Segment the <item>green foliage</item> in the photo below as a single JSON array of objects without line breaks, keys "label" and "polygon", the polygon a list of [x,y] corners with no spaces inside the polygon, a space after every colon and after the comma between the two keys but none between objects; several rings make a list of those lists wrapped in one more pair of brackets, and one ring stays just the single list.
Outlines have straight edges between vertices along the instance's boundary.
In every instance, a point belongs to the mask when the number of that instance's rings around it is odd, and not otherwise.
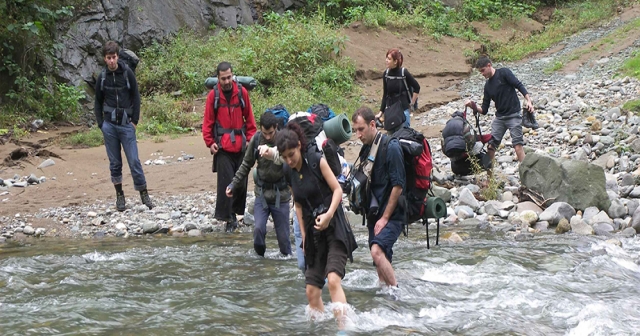
[{"label": "green foliage", "polygon": [[104,141],[103,135],[101,130],[97,127],[92,127],[87,131],[79,132],[72,135],[68,137],[62,141],[64,145],[76,147],[96,147],[102,145]]},{"label": "green foliage", "polygon": [[561,61],[560,61],[557,60],[549,64],[543,71],[546,74],[550,74],[563,68],[564,67],[564,63]]},{"label": "green foliage", "polygon": [[622,67],[622,73],[626,75],[635,77],[640,79],[640,51],[636,50],[633,54],[631,58],[627,59],[624,63]]},{"label": "green foliage", "polygon": [[[180,33],[168,44],[155,44],[141,52],[141,58],[145,60],[138,69],[138,80],[142,93],[152,97],[143,99],[143,103],[148,99],[159,101],[169,99],[159,96],[179,89],[187,96],[201,95],[206,89],[203,84],[206,77],[215,75],[217,64],[222,61],[230,61],[234,74],[252,76],[262,84],[250,93],[256,119],[267,107],[282,103],[291,111],[305,110],[312,104],[324,102],[338,112],[342,108],[351,108],[356,105],[357,89],[354,84],[355,64],[340,53],[344,49],[345,37],[340,35],[338,30],[318,18],[310,18],[289,13],[282,15],[271,13],[264,16],[265,24],[239,27],[235,30],[229,29],[209,38],[203,38],[187,32]],[[144,116],[151,111],[157,109],[149,107],[143,109]]]},{"label": "green foliage", "polygon": [[596,23],[609,18],[615,15],[619,6],[626,2],[626,0],[588,0],[581,2],[569,2],[563,7],[557,8],[553,16],[553,21],[547,25],[542,33],[518,40],[498,45],[490,45],[490,54],[495,61],[512,61],[521,59],[533,53],[544,50],[568,36],[588,27]]},{"label": "green foliage", "polygon": [[632,100],[628,101],[623,105],[623,109],[625,110],[634,112],[634,114],[639,115],[640,115],[640,99],[635,99],[637,100]]},{"label": "green foliage", "polygon": [[166,95],[155,94],[142,99],[140,124],[137,127],[137,131],[147,135],[154,135],[177,133],[187,133],[191,131],[194,124],[202,119],[200,112],[202,111],[194,112],[193,107]]},{"label": "green foliage", "polygon": [[3,93],[6,97],[4,108],[24,114],[29,113],[47,121],[58,120],[70,120],[78,117],[79,107],[78,100],[84,97],[77,89],[61,84],[51,82],[52,74],[56,69],[44,64],[50,64],[56,47],[52,39],[56,22],[72,15],[75,4],[83,4],[86,0],[63,1],[59,0],[40,1],[36,0],[9,0],[0,2],[0,70],[0,75],[3,79]]}]

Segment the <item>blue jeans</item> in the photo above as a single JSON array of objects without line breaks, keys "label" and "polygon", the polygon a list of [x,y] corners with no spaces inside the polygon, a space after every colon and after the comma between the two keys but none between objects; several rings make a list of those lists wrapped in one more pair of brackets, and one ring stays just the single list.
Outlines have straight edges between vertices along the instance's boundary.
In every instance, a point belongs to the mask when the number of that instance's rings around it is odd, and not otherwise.
[{"label": "blue jeans", "polygon": [[113,184],[122,184],[122,160],[121,151],[124,150],[134,183],[134,189],[140,191],[147,189],[146,181],[138,155],[138,151],[135,127],[130,123],[126,125],[118,125],[105,121],[101,129],[104,137],[104,141],[110,165],[111,180]]},{"label": "blue jeans", "polygon": [[280,251],[283,255],[291,255],[291,249],[289,225],[289,202],[280,202],[280,207],[278,208],[273,204],[267,204],[266,208],[262,205],[263,199],[259,197],[255,199],[254,210],[255,225],[254,232],[254,248],[256,248],[256,253],[259,247],[266,248],[265,236],[266,238],[266,224],[270,213],[273,218],[278,243]]},{"label": "blue jeans", "polygon": [[405,126],[410,127],[410,111],[411,110],[407,109],[404,111],[405,119]]},{"label": "blue jeans", "polygon": [[294,234],[295,240],[294,241],[296,248],[296,255],[299,269],[304,272],[305,270],[305,259],[303,250],[300,246],[302,245],[302,238],[301,231],[296,214],[294,210],[293,218],[293,222]]}]

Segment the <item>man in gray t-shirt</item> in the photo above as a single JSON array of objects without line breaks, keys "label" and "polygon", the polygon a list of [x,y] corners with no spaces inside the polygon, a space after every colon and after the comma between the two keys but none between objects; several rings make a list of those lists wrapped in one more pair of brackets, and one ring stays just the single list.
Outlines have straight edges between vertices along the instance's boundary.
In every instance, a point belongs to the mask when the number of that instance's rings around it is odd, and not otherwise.
[{"label": "man in gray t-shirt", "polygon": [[525,108],[533,114],[534,108],[529,94],[524,86],[514,75],[509,68],[494,69],[489,57],[480,57],[475,65],[478,70],[487,80],[484,87],[484,93],[482,106],[478,107],[475,102],[470,100],[465,103],[465,106],[470,107],[477,113],[486,114],[489,108],[491,102],[493,99],[496,110],[496,117],[492,123],[491,140],[488,147],[488,153],[491,159],[494,159],[496,150],[500,144],[505,133],[509,129],[512,139],[512,143],[519,161],[522,162],[525,156],[523,146],[522,118],[520,101],[517,95],[516,89],[525,97]]}]

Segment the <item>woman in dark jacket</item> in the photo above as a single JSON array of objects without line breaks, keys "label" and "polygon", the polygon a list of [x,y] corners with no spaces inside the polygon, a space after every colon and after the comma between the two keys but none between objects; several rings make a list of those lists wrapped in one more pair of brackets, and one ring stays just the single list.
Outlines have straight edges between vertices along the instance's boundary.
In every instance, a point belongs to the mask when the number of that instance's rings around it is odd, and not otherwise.
[{"label": "woman in dark jacket", "polygon": [[[348,258],[352,260],[352,253],[357,246],[349,224],[346,219],[342,206],[342,190],[334,174],[326,161],[319,152],[303,150],[307,148],[302,130],[296,123],[289,123],[285,129],[278,132],[276,142],[280,157],[286,164],[284,168],[286,176],[291,186],[297,218],[300,225],[306,264],[305,276],[306,292],[310,308],[317,312],[325,312],[321,296],[323,286],[327,280],[332,303],[346,303],[346,298],[340,282],[345,274],[345,267]],[[337,319],[339,328],[343,328],[344,316],[343,305],[335,305],[334,315]]]},{"label": "woman in dark jacket", "polygon": [[386,69],[383,75],[383,95],[379,114],[376,117],[379,118],[384,114],[385,109],[400,100],[406,117],[405,125],[410,127],[410,108],[416,104],[420,88],[419,84],[406,68],[402,68],[403,60],[403,56],[399,49],[393,48],[388,51],[386,55]]}]

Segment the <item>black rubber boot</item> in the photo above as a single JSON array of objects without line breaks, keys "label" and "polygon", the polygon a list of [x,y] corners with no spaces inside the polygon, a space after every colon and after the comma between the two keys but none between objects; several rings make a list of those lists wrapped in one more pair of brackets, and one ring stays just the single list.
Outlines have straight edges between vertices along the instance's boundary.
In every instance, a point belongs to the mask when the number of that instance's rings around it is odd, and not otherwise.
[{"label": "black rubber boot", "polygon": [[116,209],[121,212],[126,210],[126,205],[124,193],[117,193],[116,204]]},{"label": "black rubber boot", "polygon": [[254,244],[254,249],[258,255],[264,257],[265,252],[266,250],[266,246],[262,245],[260,245]]},{"label": "black rubber boot", "polygon": [[141,191],[140,190],[140,195],[142,203],[148,207],[150,209],[152,209],[154,206],[151,200],[147,190],[146,189]]}]

